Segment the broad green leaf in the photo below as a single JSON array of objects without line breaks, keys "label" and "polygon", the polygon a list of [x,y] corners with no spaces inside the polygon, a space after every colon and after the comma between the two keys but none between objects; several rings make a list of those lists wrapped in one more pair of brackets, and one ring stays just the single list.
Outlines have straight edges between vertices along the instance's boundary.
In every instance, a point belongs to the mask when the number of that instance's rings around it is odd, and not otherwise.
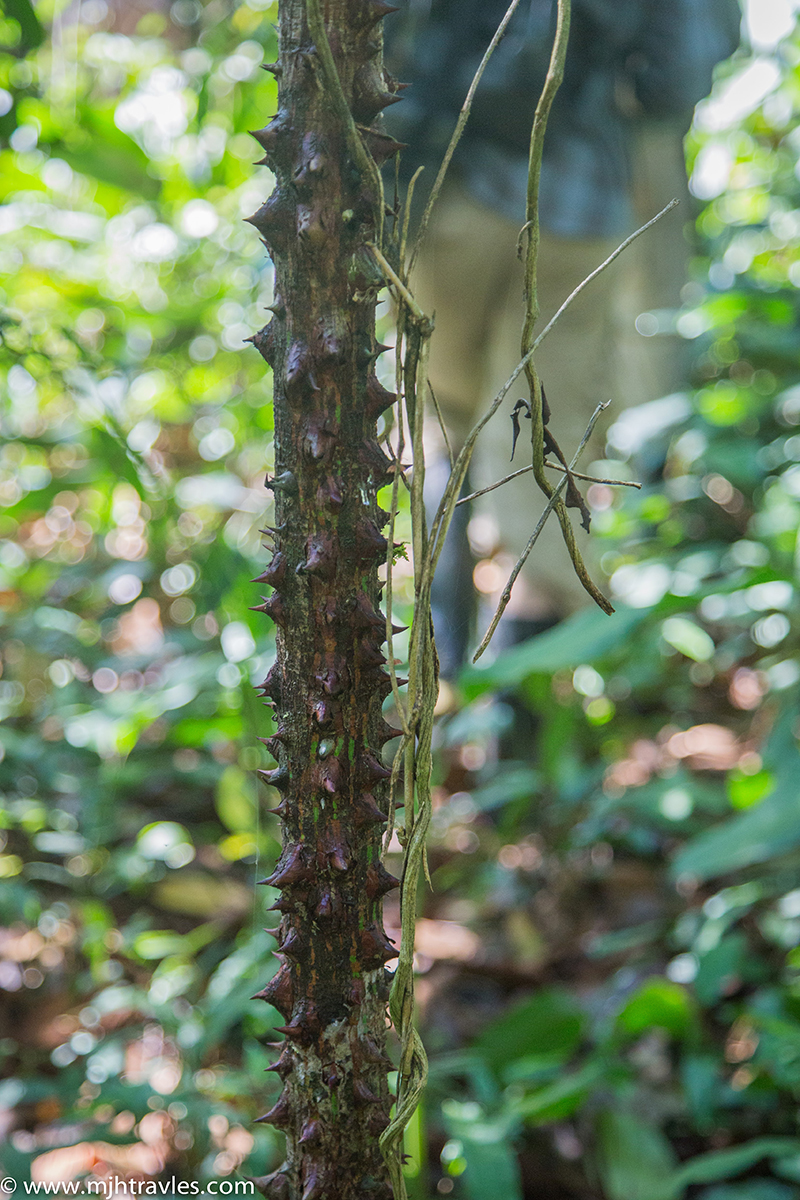
[{"label": "broad green leaf", "polygon": [[675,1157],[669,1142],[657,1127],[627,1112],[608,1107],[599,1114],[596,1127],[599,1171],[607,1200],[676,1200],[680,1193],[672,1180],[675,1164]]},{"label": "broad green leaf", "polygon": [[507,1200],[523,1200],[518,1165],[508,1120],[490,1118],[479,1105],[471,1102],[461,1103],[454,1100],[445,1100],[442,1105],[442,1115],[449,1134],[458,1144],[463,1165],[458,1173],[468,1200],[484,1200],[491,1196],[500,1196]]},{"label": "broad green leaf", "polygon": [[800,1152],[800,1140],[788,1137],[755,1138],[733,1148],[698,1155],[682,1165],[672,1178],[675,1196],[681,1195],[683,1189],[690,1185],[708,1183],[730,1178],[750,1168],[765,1158],[787,1158]]},{"label": "broad green leaf", "polygon": [[43,29],[29,0],[4,0],[4,6],[5,14],[13,18],[19,23],[22,36],[22,45],[26,48],[35,48],[42,44],[45,34]]},{"label": "broad green leaf", "polygon": [[461,676],[460,681],[468,698],[472,698],[492,688],[510,687],[519,683],[531,674],[548,673],[567,668],[574,668],[584,663],[590,664],[623,646],[635,629],[641,625],[648,615],[647,610],[631,609],[620,606],[611,618],[596,608],[585,609],[546,632],[501,655],[487,667],[470,667]]},{"label": "broad green leaf", "polygon": [[150,931],[139,934],[133,944],[134,952],[144,959],[161,959],[170,956],[181,956],[190,957],[205,945],[212,941],[220,933],[217,924],[209,923],[196,927],[186,934],[182,934],[169,930]]},{"label": "broad green leaf", "polygon": [[495,1069],[500,1069],[517,1058],[529,1055],[558,1054],[564,1059],[569,1058],[579,1043],[585,1024],[583,1016],[568,993],[554,990],[543,990],[537,992],[528,1000],[517,1006],[487,1026],[474,1042],[472,1048]]},{"label": "broad green leaf", "polygon": [[502,1196],[506,1200],[522,1200],[519,1167],[513,1146],[503,1138],[488,1140],[480,1136],[483,1131],[479,1124],[472,1128],[470,1136],[462,1132],[465,1159],[467,1164],[463,1177],[463,1188],[469,1200],[485,1200],[489,1195]]},{"label": "broad green leaf", "polygon": [[715,647],[712,638],[694,622],[685,617],[674,616],[666,619],[663,623],[661,629],[662,636],[667,643],[686,656],[698,662],[705,662],[713,656]]},{"label": "broad green leaf", "polygon": [[687,990],[680,985],[662,977],[655,977],[645,981],[626,1004],[618,1015],[617,1022],[619,1028],[630,1035],[637,1036],[651,1028],[663,1028],[676,1037],[683,1037],[692,1026],[694,1021],[693,1006]]},{"label": "broad green leaf", "polygon": [[722,1063],[711,1053],[701,1054],[688,1053],[683,1056],[680,1070],[681,1080],[693,1119],[703,1128],[708,1126],[719,1103],[722,1076],[724,1068]]},{"label": "broad green leaf", "polygon": [[769,796],[740,816],[716,826],[697,836],[674,859],[671,870],[674,876],[687,875],[703,881],[734,872],[750,865],[764,862],[800,846],[800,807],[797,781],[784,778]]},{"label": "broad green leaf", "polygon": [[426,1152],[426,1140],[424,1124],[425,1109],[424,1104],[420,1101],[405,1129],[403,1137],[403,1162],[402,1169],[408,1188],[412,1195],[412,1199],[419,1189],[417,1184],[423,1171]]},{"label": "broad green leaf", "polygon": [[794,723],[798,717],[795,703],[787,703],[780,716],[764,753],[765,765],[776,781],[773,790],[755,806],[697,836],[674,859],[672,869],[674,876],[687,875],[700,880],[709,879],[782,855],[800,845],[800,757],[794,735]]},{"label": "broad green leaf", "polygon": [[70,142],[56,146],[58,156],[68,163],[74,170],[121,189],[129,191],[151,200],[158,196],[161,186],[160,180],[147,172],[148,158],[134,140],[115,125],[111,113],[101,111],[96,107],[85,106],[81,112],[81,136],[72,138]]},{"label": "broad green leaf", "polygon": [[723,426],[735,425],[748,413],[751,398],[746,390],[726,381],[721,381],[713,387],[705,389],[698,395],[698,407],[705,418],[714,425]]},{"label": "broad green leaf", "polygon": [[591,1089],[602,1080],[607,1071],[607,1064],[592,1062],[576,1072],[564,1076],[534,1092],[530,1093],[512,1105],[512,1110],[528,1123],[534,1125],[545,1124],[564,1119],[570,1116],[582,1105]]},{"label": "broad green leaf", "polygon": [[169,955],[179,955],[188,951],[186,939],[177,933],[166,930],[142,933],[138,936],[133,945],[134,952],[145,960],[165,958]]},{"label": "broad green leaf", "polygon": [[562,1071],[563,1063],[562,1055],[555,1053],[526,1055],[515,1060],[503,1071],[503,1082],[508,1083],[518,1082],[531,1083],[538,1081],[547,1082],[559,1075]]},{"label": "broad green leaf", "polygon": [[729,774],[726,785],[729,800],[732,806],[737,809],[747,809],[759,803],[770,791],[774,784],[774,779],[770,771],[762,770],[752,774],[746,774],[740,771],[734,771]]},{"label": "broad green leaf", "polygon": [[471,793],[474,801],[482,811],[492,811],[516,800],[527,800],[534,796],[541,782],[541,774],[533,768],[519,766],[497,771],[490,781],[478,787]]},{"label": "broad green leaf", "polygon": [[701,1003],[709,1006],[714,1004],[725,994],[729,984],[734,984],[741,976],[748,962],[749,949],[747,940],[741,932],[735,931],[723,937],[716,945],[701,956],[697,973],[693,982],[694,991]]},{"label": "broad green leaf", "polygon": [[796,1200],[797,1194],[796,1189],[772,1180],[756,1178],[744,1182],[714,1186],[704,1190],[700,1195],[700,1200]]}]

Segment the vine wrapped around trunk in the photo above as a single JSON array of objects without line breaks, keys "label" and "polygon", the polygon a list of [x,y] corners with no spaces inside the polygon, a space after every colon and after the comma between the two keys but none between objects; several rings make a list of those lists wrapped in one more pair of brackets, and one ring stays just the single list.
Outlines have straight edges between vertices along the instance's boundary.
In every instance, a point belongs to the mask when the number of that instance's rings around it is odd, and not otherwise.
[{"label": "vine wrapped around trunk", "polygon": [[281,0],[278,62],[271,67],[279,83],[279,112],[256,137],[277,180],[273,194],[250,220],[261,234],[276,268],[273,319],[253,340],[274,372],[275,476],[266,483],[275,496],[274,556],[259,581],[274,589],[260,607],[277,625],[277,659],[262,688],[275,710],[276,732],[266,741],[279,766],[261,774],[281,795],[284,850],[267,884],[280,890],[279,971],[259,996],[278,1008],[286,1041],[274,1067],[284,1089],[265,1119],[287,1135],[286,1162],[260,1185],[272,1200],[391,1200],[393,1192],[378,1141],[389,1119],[385,962],[398,953],[382,930],[382,897],[397,884],[380,862],[388,770],[382,764],[381,747],[396,734],[382,719],[381,706],[392,685],[383,667],[384,619],[379,610],[378,566],[386,559],[385,515],[377,504],[377,491],[391,479],[391,463],[376,442],[376,417],[395,400],[376,379],[375,304],[383,279],[367,246],[381,238],[383,207],[378,168],[399,146],[370,124],[395,98],[396,84],[383,73],[381,19],[392,7],[377,0],[323,0],[324,20],[317,0]]}]

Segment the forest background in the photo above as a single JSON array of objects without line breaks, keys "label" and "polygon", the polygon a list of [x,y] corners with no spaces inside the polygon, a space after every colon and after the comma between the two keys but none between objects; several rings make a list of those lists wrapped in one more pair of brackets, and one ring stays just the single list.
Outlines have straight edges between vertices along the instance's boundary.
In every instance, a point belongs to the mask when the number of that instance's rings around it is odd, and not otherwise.
[{"label": "forest background", "polygon": [[[262,928],[270,896],[253,885],[278,856],[277,823],[252,772],[269,761],[255,738],[270,731],[251,685],[275,654],[270,622],[253,612],[269,498],[262,483],[270,458],[270,380],[249,339],[271,299],[271,270],[255,232],[242,221],[268,193],[249,134],[275,110],[275,81],[257,68],[274,57],[274,3],[177,0],[168,8],[7,0],[0,26],[1,534],[0,930],[0,1162],[9,1177],[56,1182],[108,1173],[205,1181],[264,1174],[280,1162],[282,1135],[251,1122],[275,1094],[265,1040],[280,1017],[255,999],[275,942]],[[431,1058],[431,1086],[407,1142],[410,1195],[517,1200],[796,1200],[800,1195],[800,898],[798,525],[800,521],[800,136],[800,40],[790,2],[750,4],[742,50],[722,68],[686,144],[697,203],[696,248],[680,311],[641,314],[642,336],[678,333],[691,346],[687,390],[617,419],[602,470],[645,481],[636,495],[591,487],[594,526],[619,611],[612,620],[593,610],[461,677],[459,707],[439,722],[431,871],[418,925],[420,1021]],[[508,738],[509,696],[530,711],[536,750]],[[490,593],[504,564],[484,556],[475,578]],[[412,596],[402,560],[395,594],[398,616]]]}]

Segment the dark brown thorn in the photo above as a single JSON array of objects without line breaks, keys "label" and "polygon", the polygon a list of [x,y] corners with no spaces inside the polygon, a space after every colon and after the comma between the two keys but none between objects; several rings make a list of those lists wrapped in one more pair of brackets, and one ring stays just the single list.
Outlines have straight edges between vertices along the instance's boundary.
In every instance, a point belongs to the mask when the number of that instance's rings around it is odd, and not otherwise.
[{"label": "dark brown thorn", "polygon": [[359,756],[358,765],[363,778],[372,783],[387,779],[391,776],[391,770],[378,760],[376,756],[369,751],[365,751]]},{"label": "dark brown thorn", "polygon": [[299,1144],[304,1145],[311,1144],[319,1140],[322,1134],[322,1125],[320,1121],[314,1118],[310,1118],[304,1123],[299,1140]]},{"label": "dark brown thorn", "polygon": [[398,950],[389,940],[381,927],[377,924],[372,924],[361,931],[360,939],[361,945],[361,960],[364,967],[369,969],[380,966],[398,956]]},{"label": "dark brown thorn", "polygon": [[275,1105],[264,1115],[256,1119],[256,1123],[267,1123],[271,1124],[277,1128],[287,1128],[291,1123],[293,1114],[291,1105],[288,1097],[284,1091]]},{"label": "dark brown thorn", "polygon": [[290,775],[288,769],[282,766],[272,769],[257,769],[256,773],[266,785],[280,789],[290,781]]},{"label": "dark brown thorn", "polygon": [[256,1190],[262,1194],[266,1200],[291,1200],[292,1192],[289,1176],[280,1169],[267,1176],[261,1177],[250,1177],[250,1182],[252,1182]]},{"label": "dark brown thorn", "polygon": [[312,879],[314,875],[313,869],[307,864],[305,847],[301,845],[295,845],[289,852],[285,860],[277,865],[275,870],[263,883],[280,889],[304,881]]},{"label": "dark brown thorn", "polygon": [[[374,797],[369,793],[363,793],[356,799],[354,818],[356,825],[371,824],[383,824],[388,820],[388,816],[379,807]],[[369,873],[366,878],[369,879]]]},{"label": "dark brown thorn", "polygon": [[375,1104],[379,1102],[379,1098],[368,1086],[362,1079],[356,1079],[354,1083],[354,1099],[356,1106],[363,1106],[371,1104]]},{"label": "dark brown thorn", "polygon": [[394,12],[400,11],[398,7],[386,2],[386,0],[370,0],[370,21],[375,22],[384,18]]},{"label": "dark brown thorn", "polygon": [[286,1020],[291,1015],[294,997],[294,987],[290,968],[284,966],[280,969],[269,983],[251,998],[263,1000],[277,1009]]},{"label": "dark brown thorn", "polygon": [[385,895],[390,891],[399,886],[400,882],[386,870],[382,863],[378,862],[377,864],[371,864],[367,869],[365,879],[365,890],[369,899],[375,900]]},{"label": "dark brown thorn", "polygon": [[302,945],[301,940],[296,930],[291,929],[282,943],[281,941],[279,948],[281,954],[293,959],[298,959],[302,953]]},{"label": "dark brown thorn", "polygon": [[265,1071],[276,1073],[282,1081],[289,1075],[294,1068],[294,1059],[290,1051],[285,1042],[280,1044],[284,1047],[279,1058],[265,1069]]},{"label": "dark brown thorn", "polygon": [[301,1200],[334,1200],[330,1190],[331,1176],[329,1171],[313,1161],[304,1173],[304,1187]]}]

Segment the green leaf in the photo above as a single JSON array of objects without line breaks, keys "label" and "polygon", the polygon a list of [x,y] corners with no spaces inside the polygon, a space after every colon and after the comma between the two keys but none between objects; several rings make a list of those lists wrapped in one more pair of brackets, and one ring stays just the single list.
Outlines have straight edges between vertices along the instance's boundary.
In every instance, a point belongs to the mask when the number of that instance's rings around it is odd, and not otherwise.
[{"label": "green leaf", "polygon": [[697,836],[677,855],[672,865],[673,876],[687,875],[700,880],[710,879],[782,855],[800,845],[800,805],[798,801],[798,753],[793,731],[797,715],[796,704],[787,704],[778,721],[764,753],[765,765],[774,774],[775,788],[755,806]]},{"label": "green leaf", "polygon": [[116,434],[113,428],[103,428],[96,425],[92,430],[92,449],[97,458],[119,478],[127,480],[142,494],[142,484],[133,457],[123,438]]},{"label": "green leaf", "polygon": [[255,785],[252,774],[248,774],[236,765],[230,765],[223,771],[217,786],[215,800],[217,812],[222,822],[231,833],[252,833],[256,827],[256,810],[257,802]]},{"label": "green leaf", "polygon": [[515,800],[531,800],[541,783],[541,774],[532,768],[520,766],[503,770],[499,768],[490,781],[471,792],[473,800],[480,810],[489,811],[502,807]]},{"label": "green leaf", "polygon": [[700,412],[713,426],[734,426],[746,416],[750,408],[750,396],[747,390],[727,381],[720,381],[713,387],[705,389],[698,395],[697,402]]},{"label": "green leaf", "polygon": [[699,1125],[704,1126],[712,1119],[720,1100],[720,1094],[723,1064],[712,1054],[686,1054],[682,1059],[680,1068],[682,1085],[686,1095],[692,1117]]},{"label": "green leaf", "polygon": [[740,977],[748,961],[749,949],[745,935],[738,930],[723,938],[711,949],[701,956],[696,977],[693,982],[695,992],[702,1005],[712,1006],[726,994],[727,985]]},{"label": "green leaf", "polygon": [[629,1113],[609,1108],[600,1114],[597,1121],[598,1166],[607,1200],[676,1200],[679,1193],[672,1179],[674,1173],[675,1159],[670,1143],[656,1126],[646,1122]]},{"label": "green leaf", "polygon": [[590,1090],[607,1074],[607,1064],[593,1062],[588,1064],[579,1071],[565,1076],[526,1096],[512,1106],[515,1113],[528,1123],[534,1125],[549,1123],[569,1117],[581,1106]]},{"label": "green leaf", "polygon": [[740,1174],[765,1158],[786,1158],[800,1151],[800,1141],[789,1137],[758,1138],[733,1148],[699,1155],[683,1164],[673,1177],[675,1190],[672,1194],[677,1196],[689,1185],[713,1182]]},{"label": "green leaf", "polygon": [[480,1137],[486,1128],[477,1125],[472,1127],[469,1135],[463,1134],[462,1138],[467,1166],[463,1176],[463,1187],[469,1200],[482,1200],[491,1195],[501,1195],[507,1200],[522,1200],[518,1162],[512,1146],[502,1139],[490,1140]]},{"label": "green leaf", "polygon": [[115,125],[112,111],[102,112],[97,107],[84,106],[81,110],[81,139],[74,138],[68,143],[59,143],[55,148],[59,156],[75,170],[103,182],[152,200],[159,196],[161,182],[146,171],[150,161],[134,140]]},{"label": "green leaf", "polygon": [[502,1119],[492,1119],[485,1114],[481,1106],[473,1102],[460,1103],[451,1099],[443,1102],[441,1111],[448,1132],[459,1144],[460,1156],[467,1164],[460,1175],[464,1191],[469,1200],[484,1200],[491,1196],[502,1196],[504,1200],[522,1200],[519,1166],[510,1136],[509,1123]]},{"label": "green leaf", "polygon": [[766,799],[753,808],[746,810],[742,815],[710,829],[694,838],[672,863],[672,876],[688,875],[699,880],[708,880],[720,875],[732,873],[744,867],[767,861],[800,845],[800,808],[797,782],[785,778]]},{"label": "green leaf", "polygon": [[473,1050],[497,1070],[523,1056],[559,1053],[564,1060],[569,1058],[579,1044],[584,1028],[584,1019],[573,1000],[567,993],[555,990],[542,990],[486,1027],[473,1044]]},{"label": "green leaf", "polygon": [[751,775],[735,770],[729,773],[726,786],[728,797],[733,808],[746,809],[752,807],[761,801],[769,792],[774,784],[773,776],[769,771],[763,770]]},{"label": "green leaf", "polygon": [[686,617],[674,616],[668,618],[663,622],[661,630],[662,636],[666,642],[684,655],[698,662],[704,662],[712,657],[715,649],[714,642],[707,632]]},{"label": "green leaf", "polygon": [[654,977],[642,984],[618,1015],[617,1022],[619,1028],[630,1035],[637,1036],[653,1027],[662,1028],[678,1038],[685,1036],[694,1023],[693,1007],[688,993],[682,986],[664,978]]},{"label": "green leaf", "polygon": [[797,1193],[795,1189],[791,1187],[772,1180],[757,1178],[734,1184],[726,1184],[709,1188],[702,1192],[699,1200],[795,1200]]},{"label": "green leaf", "polygon": [[490,689],[515,686],[531,674],[548,673],[567,668],[574,668],[584,663],[590,664],[624,645],[634,631],[648,617],[648,609],[631,609],[621,606],[611,618],[596,608],[585,609],[557,625],[552,629],[503,654],[484,668],[477,666],[468,668],[459,679],[469,700]]},{"label": "green leaf", "polygon": [[44,31],[29,0],[5,0],[4,5],[5,15],[14,19],[19,23],[22,37],[22,46],[27,49],[32,49],[41,45],[45,37]]},{"label": "green leaf", "polygon": [[162,959],[168,956],[180,956],[191,957],[205,945],[217,938],[219,933],[219,926],[213,923],[197,926],[186,934],[180,934],[171,930],[157,930],[144,932],[138,935],[133,944],[134,952],[144,959]]},{"label": "green leaf", "polygon": [[169,955],[177,955],[187,952],[187,946],[186,939],[179,934],[166,930],[141,933],[135,940],[133,944],[133,951],[143,959],[147,960],[164,958]]}]

